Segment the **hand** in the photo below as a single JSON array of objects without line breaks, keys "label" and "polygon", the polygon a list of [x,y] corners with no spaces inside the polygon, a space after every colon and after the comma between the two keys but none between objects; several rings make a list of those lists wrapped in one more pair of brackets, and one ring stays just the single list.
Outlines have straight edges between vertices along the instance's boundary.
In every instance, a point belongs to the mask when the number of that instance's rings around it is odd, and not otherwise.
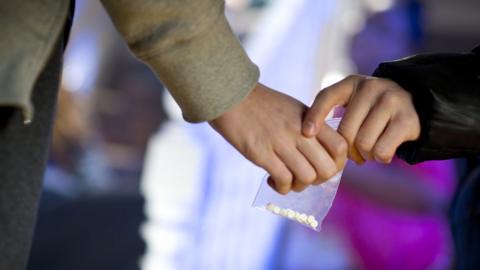
[{"label": "hand", "polygon": [[285,194],[292,190],[299,192],[311,184],[319,184],[336,174],[346,161],[347,155],[347,145],[343,137],[331,128],[325,128],[321,142],[315,138],[306,138],[301,133],[302,118],[307,107],[303,104],[290,97],[258,84],[244,101],[210,123],[221,135],[249,160],[266,170],[270,175],[269,184],[280,193]]},{"label": "hand", "polygon": [[403,142],[417,140],[420,134],[420,122],[412,101],[411,95],[392,80],[356,75],[352,75],[325,89],[318,94],[311,108],[305,116],[302,130],[305,136],[311,137],[318,133],[319,128],[322,124],[325,117],[332,108],[337,105],[342,105],[346,106],[345,114],[337,131],[347,140],[349,147],[349,157],[359,165],[366,160],[375,160],[382,163],[390,163],[397,149]]}]

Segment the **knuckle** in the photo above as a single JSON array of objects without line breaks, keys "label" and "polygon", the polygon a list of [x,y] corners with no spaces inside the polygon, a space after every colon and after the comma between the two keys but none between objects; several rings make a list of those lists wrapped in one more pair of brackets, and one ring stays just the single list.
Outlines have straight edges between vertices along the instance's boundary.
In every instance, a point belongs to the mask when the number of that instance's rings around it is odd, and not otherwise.
[{"label": "knuckle", "polygon": [[263,164],[262,160],[258,158],[255,151],[253,151],[253,148],[248,146],[243,147],[243,149],[242,151],[244,156],[249,160],[261,166],[263,165]]},{"label": "knuckle", "polygon": [[387,78],[383,78],[375,77],[374,79],[380,84],[388,88],[398,88],[398,85],[393,81]]},{"label": "knuckle", "polygon": [[351,74],[347,76],[343,79],[346,81],[355,81],[359,79],[359,76],[355,74]]},{"label": "knuckle", "polygon": [[377,78],[373,78],[372,77],[368,78],[365,82],[365,84],[369,86],[371,88],[377,88],[381,85],[382,85],[381,81]]},{"label": "knuckle", "polygon": [[314,102],[314,106],[317,105],[317,106],[321,104],[323,100],[329,100],[335,96],[335,95],[333,92],[333,88],[329,87],[327,87],[319,92],[315,98]]},{"label": "knuckle", "polygon": [[371,81],[371,80],[366,79],[368,80],[363,80],[358,83],[358,87],[357,87],[356,91],[358,94],[362,94],[362,95],[367,93],[371,93],[373,88]]},{"label": "knuckle", "polygon": [[249,141],[251,142],[246,142],[241,148],[240,146],[241,151],[246,158],[256,164],[262,167],[265,167],[266,163],[266,159],[263,158],[264,155],[260,153],[259,149],[265,149],[265,145],[264,147],[256,147],[257,142],[253,141],[254,142]]},{"label": "knuckle", "polygon": [[412,98],[411,94],[408,92],[402,89],[397,85],[395,85],[395,89],[398,89],[394,92],[401,98],[407,100],[411,100]]},{"label": "knuckle", "polygon": [[389,107],[394,105],[398,102],[399,98],[398,94],[392,91],[387,91],[381,96],[380,101],[380,103],[381,105]]},{"label": "knuckle", "polygon": [[377,78],[373,78],[369,77],[364,79],[361,84],[362,87],[360,88],[364,91],[369,91],[367,92],[377,91],[380,89],[381,89],[382,84],[381,83]]}]

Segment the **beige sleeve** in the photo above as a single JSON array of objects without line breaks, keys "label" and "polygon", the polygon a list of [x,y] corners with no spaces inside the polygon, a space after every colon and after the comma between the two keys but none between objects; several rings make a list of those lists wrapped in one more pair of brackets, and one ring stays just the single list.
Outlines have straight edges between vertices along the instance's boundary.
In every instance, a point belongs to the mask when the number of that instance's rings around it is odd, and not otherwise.
[{"label": "beige sleeve", "polygon": [[254,87],[257,82],[259,75],[258,69],[250,60],[230,28],[224,14],[224,0],[143,0],[139,1],[123,0],[101,0],[115,25],[126,41],[132,51],[152,68],[169,90],[181,108],[185,119],[190,122],[200,122],[214,119],[245,98]]}]

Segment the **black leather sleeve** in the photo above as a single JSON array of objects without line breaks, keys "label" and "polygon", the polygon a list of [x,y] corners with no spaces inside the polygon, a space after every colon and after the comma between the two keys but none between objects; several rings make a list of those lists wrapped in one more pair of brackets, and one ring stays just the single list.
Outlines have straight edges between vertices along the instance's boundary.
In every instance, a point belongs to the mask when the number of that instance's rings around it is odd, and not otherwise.
[{"label": "black leather sleeve", "polygon": [[446,159],[480,154],[480,45],[470,53],[460,54],[432,54],[418,55],[396,61],[381,63],[373,75],[393,80],[412,94],[415,107],[420,118],[421,126],[421,137],[416,141],[402,144],[397,151],[396,155],[410,163],[415,163],[428,160]]}]

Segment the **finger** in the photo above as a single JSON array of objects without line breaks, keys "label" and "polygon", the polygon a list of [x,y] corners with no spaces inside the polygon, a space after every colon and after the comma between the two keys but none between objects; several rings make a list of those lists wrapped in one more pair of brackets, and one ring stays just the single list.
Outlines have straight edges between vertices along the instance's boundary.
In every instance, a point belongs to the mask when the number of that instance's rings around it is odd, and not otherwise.
[{"label": "finger", "polygon": [[390,163],[398,147],[404,142],[409,135],[410,130],[407,123],[401,119],[397,119],[393,118],[389,123],[385,130],[378,140],[373,149],[373,154],[374,158],[377,162],[384,163]]},{"label": "finger", "polygon": [[316,171],[316,178],[312,184],[315,183],[320,184],[334,175],[339,171],[334,161],[326,149],[314,138],[311,139],[303,139],[298,142],[298,148],[300,152],[304,155]]},{"label": "finger", "polygon": [[330,86],[321,91],[316,97],[314,102],[305,115],[302,127],[302,132],[305,136],[310,137],[314,136],[318,131],[318,129],[323,122],[330,111],[337,105],[343,105],[347,104],[354,89],[357,82],[361,77],[357,76],[350,76]]},{"label": "finger", "polygon": [[295,191],[301,190],[314,182],[316,178],[316,174],[315,170],[312,166],[298,149],[295,147],[288,148],[286,147],[278,150],[277,154],[289,170],[293,175],[293,180],[291,189]]},{"label": "finger", "polygon": [[338,132],[346,139],[349,147],[349,157],[358,164],[361,164],[365,161],[354,143],[357,134],[366,117],[378,98],[378,91],[372,91],[371,87],[376,87],[367,81],[359,83],[346,109],[343,117],[338,128]]},{"label": "finger", "polygon": [[269,157],[268,163],[261,165],[270,175],[268,181],[269,185],[275,190],[281,194],[287,194],[291,189],[293,179],[293,175],[283,162],[280,159],[275,153],[270,159]]},{"label": "finger", "polygon": [[336,131],[328,125],[324,124],[317,134],[317,139],[320,143],[328,152],[330,156],[334,161],[338,170],[343,169],[347,160],[348,148],[348,144],[344,138]]},{"label": "finger", "polygon": [[[293,190],[295,192],[301,192],[307,188],[310,184],[306,184],[299,181],[294,180],[292,184],[292,186],[291,190]],[[312,183],[313,185],[313,182]]]},{"label": "finger", "polygon": [[363,159],[363,158],[358,150],[355,146],[353,146],[349,148],[349,158],[353,161],[358,165],[361,165],[365,163],[365,159]]},{"label": "finger", "polygon": [[358,150],[362,157],[366,160],[373,160],[373,155],[372,151],[377,141],[389,123],[392,114],[392,110],[393,106],[389,100],[384,96],[379,99],[372,109],[371,109],[359,130],[355,138],[355,146]]}]

